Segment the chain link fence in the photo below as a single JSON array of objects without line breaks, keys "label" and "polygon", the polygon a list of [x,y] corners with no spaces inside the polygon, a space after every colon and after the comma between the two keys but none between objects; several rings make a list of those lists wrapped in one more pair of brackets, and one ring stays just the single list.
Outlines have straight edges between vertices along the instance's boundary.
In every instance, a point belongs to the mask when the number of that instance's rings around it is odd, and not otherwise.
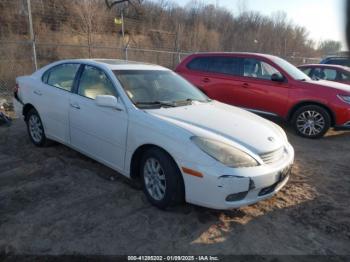
[{"label": "chain link fence", "polygon": [[[0,98],[11,98],[16,76],[31,74],[35,69],[57,60],[79,58],[108,58],[125,59],[158,64],[170,68],[174,68],[182,58],[191,52],[185,52],[175,51],[176,35],[171,32],[142,28],[142,21],[131,17],[124,17],[125,39],[121,33],[121,25],[113,22],[116,17],[120,17],[119,13],[110,11],[106,16],[98,17],[99,8],[104,9],[104,0],[82,0],[85,4],[80,5],[79,1],[72,2],[72,7],[69,1],[65,1],[21,0],[0,0]],[[77,16],[68,18],[66,13],[67,7],[75,12]],[[140,34],[140,30],[147,31],[146,35]],[[90,3],[96,6],[84,6]],[[156,41],[157,45],[153,44],[152,40]],[[34,32],[31,36],[31,27]]]},{"label": "chain link fence", "polygon": [[[198,52],[203,50],[189,51],[182,51],[179,45],[179,40],[182,36],[180,30],[172,30],[166,31],[149,28],[145,28],[143,21],[136,16],[125,16],[123,21],[124,27],[124,37],[121,32],[122,27],[116,18],[120,19],[120,10],[100,11],[106,9],[102,0],[61,1],[55,0],[0,0],[0,98],[11,99],[16,76],[32,74],[36,67],[41,67],[56,60],[76,58],[110,58],[123,59],[158,64],[172,69],[186,56],[194,52]],[[286,57],[291,63],[298,64],[320,61],[317,59],[297,57]],[[76,15],[68,17],[68,10]]]},{"label": "chain link fence", "polygon": [[[57,60],[63,59],[86,58],[92,57],[97,58],[108,58],[123,59],[127,56],[129,60],[158,64],[173,69],[185,57],[192,52],[178,52],[162,50],[131,48],[124,48],[100,46],[69,45],[65,44],[44,44],[36,43],[37,57],[38,68]],[[0,97],[5,98],[10,98],[15,84],[15,77],[30,74],[35,71],[35,66],[31,42],[12,42],[0,41]],[[59,49],[60,55],[55,55]]]}]

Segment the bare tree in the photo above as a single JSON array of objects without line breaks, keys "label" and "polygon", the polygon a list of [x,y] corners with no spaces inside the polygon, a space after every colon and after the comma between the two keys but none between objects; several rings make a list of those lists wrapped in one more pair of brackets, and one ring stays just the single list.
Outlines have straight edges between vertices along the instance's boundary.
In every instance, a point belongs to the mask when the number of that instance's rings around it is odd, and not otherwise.
[{"label": "bare tree", "polygon": [[329,40],[325,40],[320,43],[318,47],[318,50],[321,51],[322,55],[336,54],[336,53],[340,52],[341,48],[341,43],[338,41]]},{"label": "bare tree", "polygon": [[101,26],[103,26],[102,19],[105,15],[106,11],[105,7],[100,0],[74,0],[69,4],[71,7],[71,12],[73,12],[77,20],[72,19],[70,23],[73,23],[73,29],[75,28],[76,33],[85,35],[87,39],[88,51],[89,59],[92,55],[93,33],[101,30]]},{"label": "bare tree", "polygon": [[124,3],[129,4],[136,8],[137,8],[137,5],[141,5],[141,4],[143,0],[133,0],[135,1],[131,0],[105,0],[105,2],[106,6],[110,9],[114,6],[119,4],[123,4]]}]

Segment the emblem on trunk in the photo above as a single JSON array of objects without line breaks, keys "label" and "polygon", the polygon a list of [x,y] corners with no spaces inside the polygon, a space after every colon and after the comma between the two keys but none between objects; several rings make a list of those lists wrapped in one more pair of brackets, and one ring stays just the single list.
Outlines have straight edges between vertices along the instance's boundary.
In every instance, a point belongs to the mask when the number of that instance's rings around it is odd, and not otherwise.
[{"label": "emblem on trunk", "polygon": [[268,137],[268,139],[267,137],[268,141],[273,142],[275,141],[274,137]]}]

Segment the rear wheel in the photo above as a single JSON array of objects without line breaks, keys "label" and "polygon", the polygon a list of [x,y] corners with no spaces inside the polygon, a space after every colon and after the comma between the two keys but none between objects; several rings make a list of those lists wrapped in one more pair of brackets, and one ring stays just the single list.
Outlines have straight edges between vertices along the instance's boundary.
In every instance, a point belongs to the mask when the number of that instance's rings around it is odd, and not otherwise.
[{"label": "rear wheel", "polygon": [[149,201],[154,205],[162,209],[178,204],[184,201],[184,187],[181,174],[175,162],[170,156],[160,149],[157,148],[153,148],[145,152],[141,160],[140,171],[143,184],[143,190]]},{"label": "rear wheel", "polygon": [[331,120],[329,113],[323,108],[319,106],[315,105],[311,105],[307,106],[304,106],[300,108],[294,113],[292,121],[295,130],[297,134],[303,137],[312,138],[319,138],[323,136],[328,130],[330,128]]},{"label": "rear wheel", "polygon": [[36,146],[42,147],[46,145],[48,140],[46,138],[43,125],[39,115],[37,111],[33,108],[34,109],[30,109],[26,116],[26,121],[28,133],[31,140]]}]

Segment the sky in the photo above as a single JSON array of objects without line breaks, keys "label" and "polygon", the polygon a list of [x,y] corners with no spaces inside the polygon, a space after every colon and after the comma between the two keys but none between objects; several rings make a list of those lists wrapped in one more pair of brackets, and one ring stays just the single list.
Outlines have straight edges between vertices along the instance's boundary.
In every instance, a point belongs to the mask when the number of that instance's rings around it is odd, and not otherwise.
[{"label": "sky", "polygon": [[[309,36],[317,42],[328,39],[342,42],[342,49],[347,50],[345,31],[345,0],[200,0],[199,2],[210,4],[218,5],[232,11],[235,15],[242,7],[245,7],[247,11],[258,11],[266,15],[270,15],[275,12],[280,11],[287,13],[289,19],[294,23],[305,27],[309,32]],[[179,5],[184,6],[192,0],[174,0]]]}]

